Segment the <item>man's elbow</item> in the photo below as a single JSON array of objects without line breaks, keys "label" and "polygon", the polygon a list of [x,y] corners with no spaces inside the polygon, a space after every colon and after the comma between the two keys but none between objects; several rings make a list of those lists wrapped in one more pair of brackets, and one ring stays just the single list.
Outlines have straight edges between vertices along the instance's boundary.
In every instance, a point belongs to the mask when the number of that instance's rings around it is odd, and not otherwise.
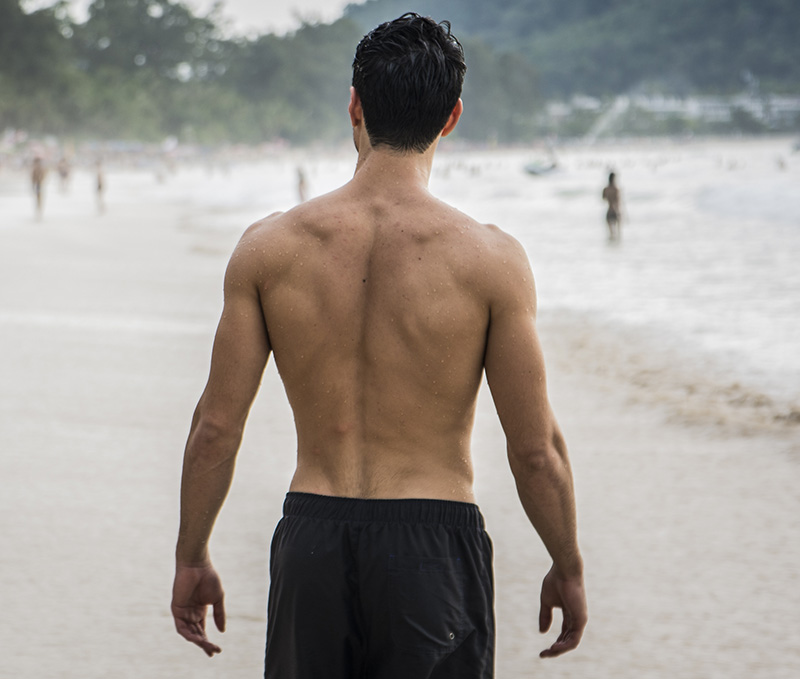
[{"label": "man's elbow", "polygon": [[551,440],[545,442],[516,446],[508,445],[508,456],[511,470],[515,478],[529,478],[559,474],[564,467],[565,461],[555,441]]},{"label": "man's elbow", "polygon": [[237,450],[243,431],[243,423],[231,418],[208,412],[199,412],[190,437],[190,446],[199,451],[228,451],[233,444]]}]

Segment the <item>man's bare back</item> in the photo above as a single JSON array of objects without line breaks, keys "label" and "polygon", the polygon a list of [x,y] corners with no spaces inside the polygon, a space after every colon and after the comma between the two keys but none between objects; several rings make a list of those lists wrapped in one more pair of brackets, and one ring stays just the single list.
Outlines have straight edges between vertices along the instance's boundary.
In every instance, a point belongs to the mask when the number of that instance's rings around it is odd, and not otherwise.
[{"label": "man's bare back", "polygon": [[244,268],[245,281],[258,289],[270,343],[295,416],[298,438],[298,466],[290,490],[340,496],[374,498],[420,497],[472,501],[472,471],[469,446],[476,396],[482,375],[492,292],[517,252],[512,240],[494,227],[482,225],[432,197],[423,186],[410,189],[408,183],[380,185],[363,172],[341,190],[255,224],[243,240],[233,266]]}]

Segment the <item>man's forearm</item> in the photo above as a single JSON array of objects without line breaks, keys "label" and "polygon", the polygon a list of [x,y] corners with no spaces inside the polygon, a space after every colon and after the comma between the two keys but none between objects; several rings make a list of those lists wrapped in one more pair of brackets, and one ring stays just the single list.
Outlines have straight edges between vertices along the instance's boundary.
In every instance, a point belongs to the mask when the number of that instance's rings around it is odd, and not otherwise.
[{"label": "man's forearm", "polygon": [[208,562],[208,544],[214,524],[230,488],[233,477],[236,456],[241,440],[241,431],[225,432],[208,426],[201,421],[195,421],[185,450],[181,492],[181,511],[179,537],[176,549],[176,561],[183,565],[200,565]]},{"label": "man's forearm", "polygon": [[583,564],[577,540],[576,510],[572,475],[566,452],[566,448],[560,433],[555,432],[551,446],[542,451],[509,452],[512,470],[514,475],[520,500],[527,515],[543,542],[561,576],[567,578],[582,575]]}]

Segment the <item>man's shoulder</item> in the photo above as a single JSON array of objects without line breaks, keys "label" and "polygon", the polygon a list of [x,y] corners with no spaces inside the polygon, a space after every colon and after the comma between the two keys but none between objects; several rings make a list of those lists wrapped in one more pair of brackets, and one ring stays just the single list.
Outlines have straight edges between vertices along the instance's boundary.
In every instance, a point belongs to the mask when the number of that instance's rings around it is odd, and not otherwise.
[{"label": "man's shoulder", "polygon": [[457,257],[464,266],[469,275],[469,280],[485,291],[491,299],[507,294],[506,288],[518,285],[522,279],[533,280],[528,255],[521,243],[512,235],[496,224],[480,222],[453,208],[451,224]]},{"label": "man's shoulder", "polygon": [[228,276],[235,275],[250,278],[260,272],[266,259],[273,253],[282,251],[281,241],[286,239],[285,212],[275,212],[249,225],[242,234],[231,255],[228,265]]},{"label": "man's shoulder", "polygon": [[296,206],[286,211],[275,212],[249,225],[242,235],[231,257],[231,263],[261,271],[265,268],[276,271],[281,269],[281,263],[293,260],[296,254],[307,249],[310,239],[317,237],[321,226],[332,221],[329,208],[324,200],[316,199]]},{"label": "man's shoulder", "polygon": [[520,285],[533,282],[533,277],[528,253],[518,239],[494,223],[481,223],[471,219],[471,228],[467,231],[474,242],[468,245],[468,249],[477,257],[476,264],[487,286],[487,290],[492,298],[503,297]]},{"label": "man's shoulder", "polygon": [[242,241],[249,242],[254,240],[274,238],[280,231],[282,222],[286,222],[285,218],[286,212],[280,211],[276,211],[264,217],[249,225],[245,230],[242,236]]},{"label": "man's shoulder", "polygon": [[447,221],[460,234],[480,242],[494,249],[504,250],[508,249],[515,250],[519,244],[513,236],[495,223],[482,223],[449,203],[436,200],[437,208],[443,212],[436,217]]},{"label": "man's shoulder", "polygon": [[240,239],[237,251],[243,250],[251,252],[258,252],[261,257],[277,249],[284,248],[288,245],[290,241],[302,231],[302,223],[307,220],[302,210],[297,207],[290,210],[275,212],[253,223],[246,228]]},{"label": "man's shoulder", "polygon": [[527,261],[527,256],[523,247],[516,238],[499,226],[493,223],[480,223],[470,218],[470,227],[469,232],[479,245],[484,246],[486,253],[504,263],[515,262],[521,260]]},{"label": "man's shoulder", "polygon": [[354,206],[344,203],[335,191],[299,204],[285,211],[274,212],[252,224],[245,232],[244,237],[248,239],[271,240],[307,235],[312,231],[316,225],[323,225],[330,222],[335,221],[347,212],[347,208]]}]

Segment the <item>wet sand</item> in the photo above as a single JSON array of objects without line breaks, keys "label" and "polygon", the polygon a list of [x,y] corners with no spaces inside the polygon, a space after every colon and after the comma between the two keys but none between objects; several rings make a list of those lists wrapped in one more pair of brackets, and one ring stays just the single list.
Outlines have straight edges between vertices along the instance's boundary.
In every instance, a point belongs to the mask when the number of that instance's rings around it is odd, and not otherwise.
[{"label": "wet sand", "polygon": [[[0,573],[4,591],[2,676],[16,677],[223,677],[234,679],[262,675],[269,541],[293,467],[295,443],[292,418],[273,365],[269,366],[247,428],[232,492],[217,524],[211,552],[226,585],[229,622],[221,655],[211,660],[175,634],[169,612],[181,456],[193,408],[205,382],[212,338],[220,308],[222,275],[236,232],[206,228],[191,204],[151,197],[152,178],[128,178],[129,194],[115,193],[112,173],[106,215],[96,215],[91,197],[67,202],[50,195],[40,224],[24,215],[20,196],[0,220]],[[475,430],[476,491],[494,541],[498,628],[497,677],[673,677],[790,679],[800,666],[798,562],[800,558],[800,440],[792,426],[736,426],[736,418],[687,416],[679,401],[652,397],[653,387],[612,356],[603,337],[583,321],[549,313],[540,318],[552,400],[571,450],[578,492],[581,539],[586,558],[591,620],[581,650],[561,659],[541,662],[536,655],[556,634],[541,638],[536,629],[539,584],[549,561],[519,506],[505,460],[504,441],[489,398],[482,392]]]}]

